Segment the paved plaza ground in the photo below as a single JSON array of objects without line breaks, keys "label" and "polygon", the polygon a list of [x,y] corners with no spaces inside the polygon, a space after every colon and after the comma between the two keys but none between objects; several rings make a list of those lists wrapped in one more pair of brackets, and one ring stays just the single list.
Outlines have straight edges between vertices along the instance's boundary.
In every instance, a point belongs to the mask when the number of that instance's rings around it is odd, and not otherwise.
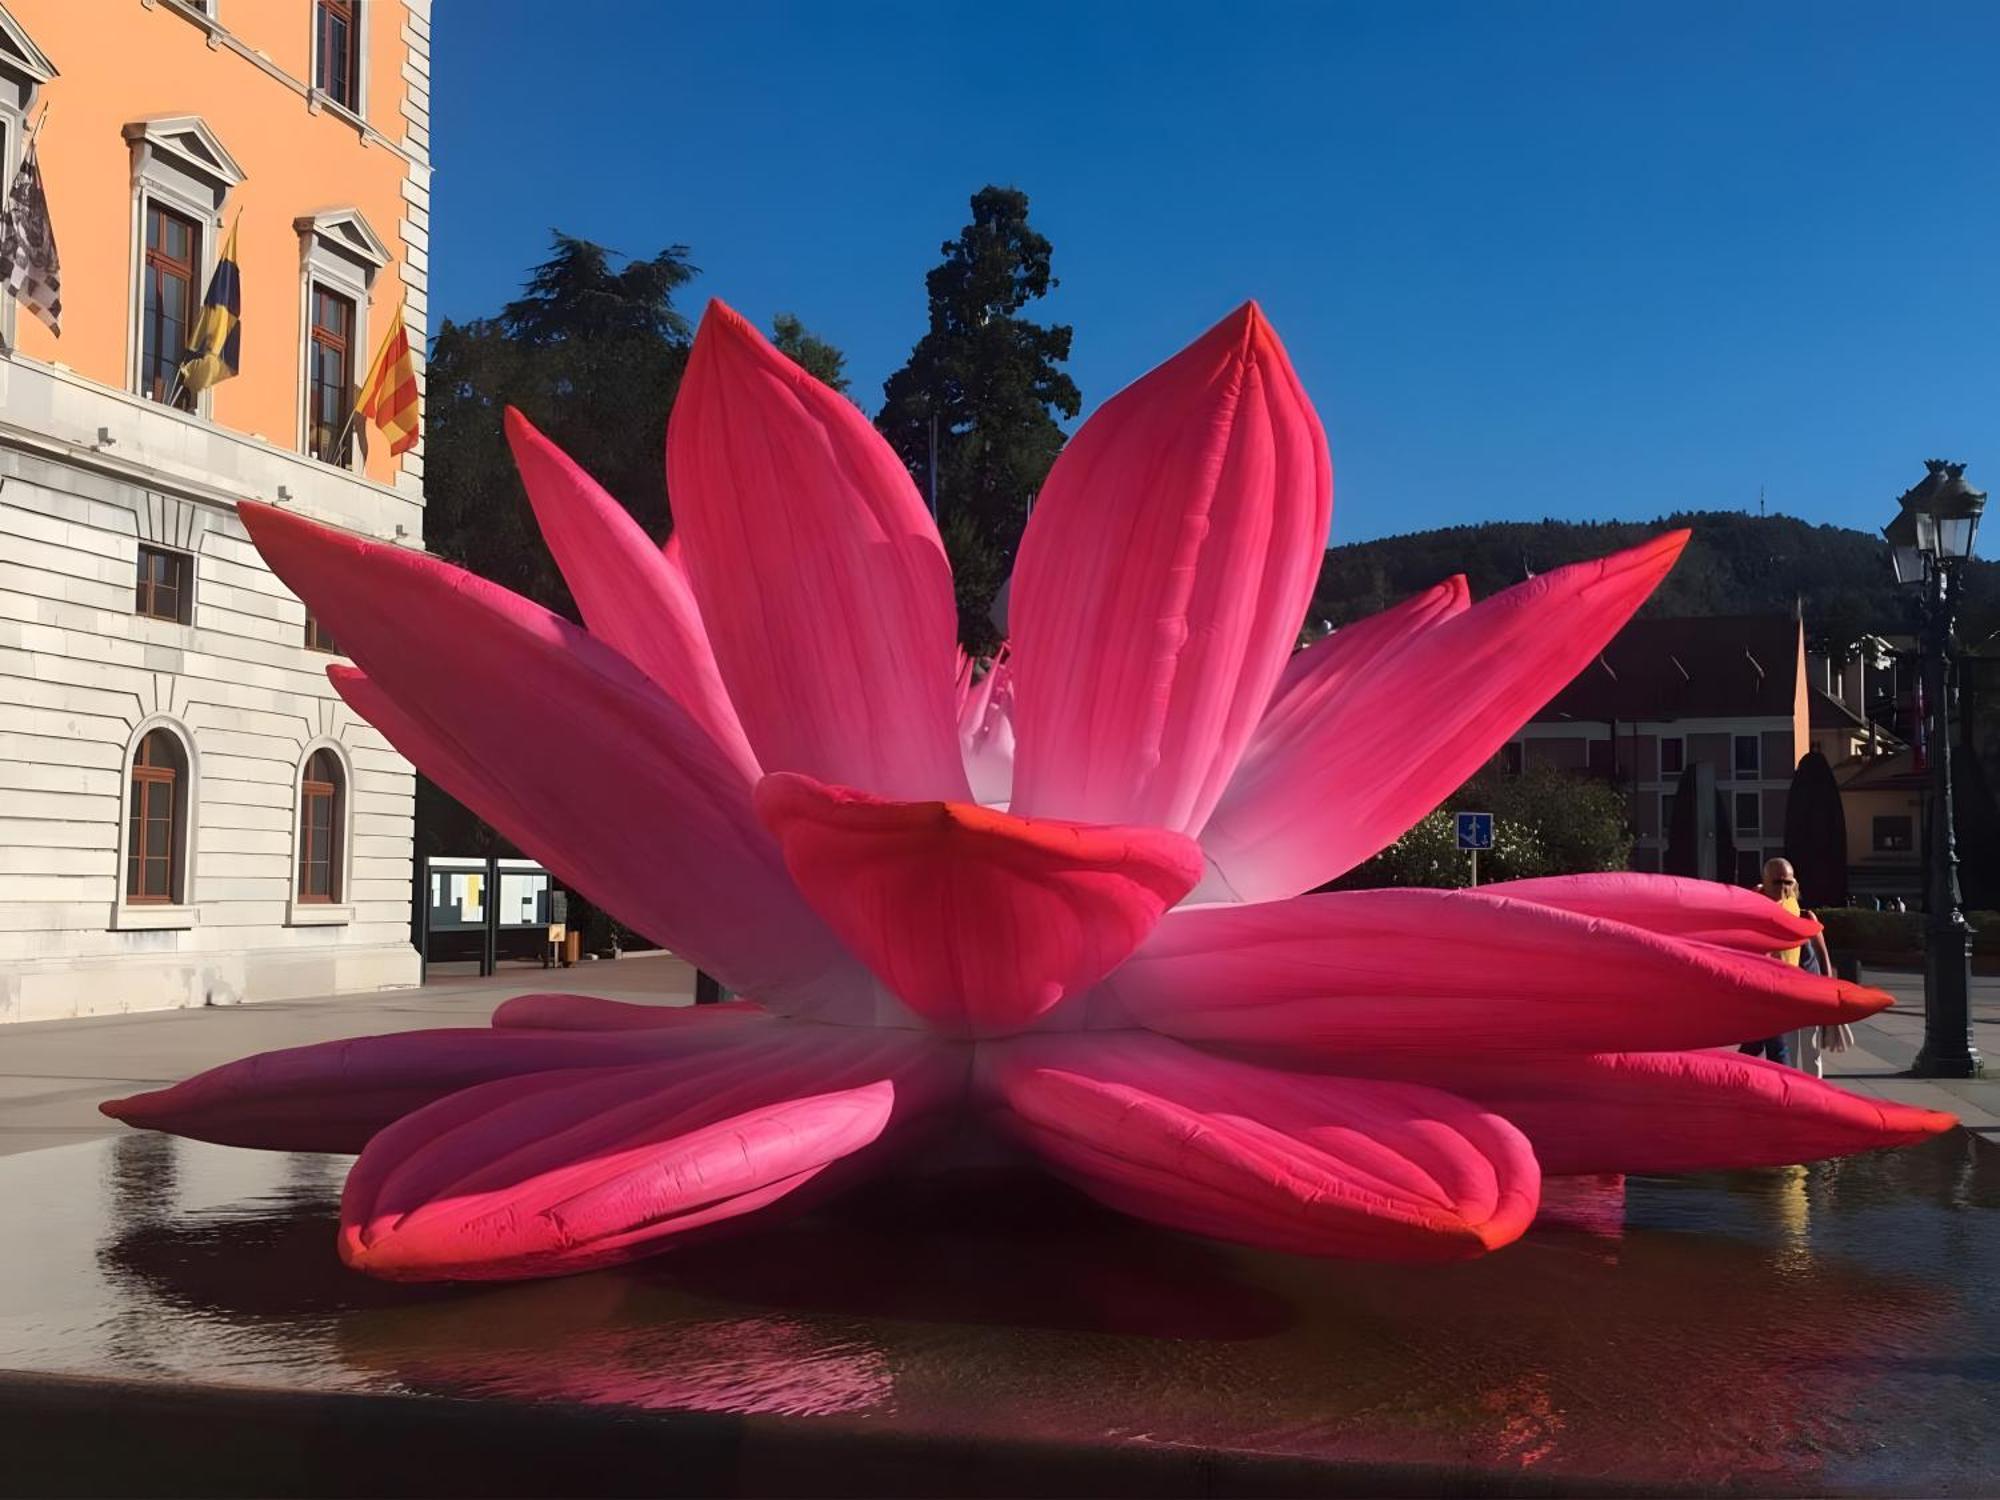
[{"label": "paved plaza ground", "polygon": [[[512,996],[557,988],[652,1004],[692,1004],[695,971],[669,954],[642,954],[561,971],[521,966],[488,978],[440,977],[418,990],[141,1013],[0,1026],[0,1155],[28,1151],[116,1134],[126,1128],[97,1113],[98,1101],[155,1087],[247,1053],[372,1033],[483,1023],[496,1005]],[[1899,1007],[1857,1027],[1859,1047],[1827,1058],[1827,1076],[1854,1090],[1953,1112],[1971,1129],[2000,1141],[2000,978],[1973,980],[1976,1042],[1994,1066],[1996,1077],[1965,1082],[1919,1080],[1903,1076],[1922,1038],[1922,984],[1918,973],[1870,970],[1863,978],[1896,994]]]}]

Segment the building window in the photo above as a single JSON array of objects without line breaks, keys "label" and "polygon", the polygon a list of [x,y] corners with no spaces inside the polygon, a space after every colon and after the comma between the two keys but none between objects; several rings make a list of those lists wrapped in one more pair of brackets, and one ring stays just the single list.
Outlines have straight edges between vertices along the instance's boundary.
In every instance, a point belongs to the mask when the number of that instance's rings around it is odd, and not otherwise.
[{"label": "building window", "polygon": [[179,372],[198,307],[197,273],[201,252],[201,230],[193,219],[149,200],[146,205],[141,322],[140,395],[188,411],[194,410],[195,396],[181,385]]},{"label": "building window", "polygon": [[1879,815],[1873,818],[1872,845],[1874,851],[1880,853],[1898,853],[1911,851],[1914,847],[1913,820],[1909,815]]},{"label": "building window", "polygon": [[1739,779],[1757,779],[1761,777],[1761,741],[1757,735],[1734,735],[1733,762],[1735,774]]},{"label": "building window", "polygon": [[1521,741],[1509,741],[1500,748],[1500,766],[1504,775],[1517,776],[1523,774],[1524,747]]},{"label": "building window", "polygon": [[1759,792],[1737,792],[1734,801],[1734,828],[1737,833],[1754,833],[1761,830],[1761,798]]},{"label": "building window", "polygon": [[1735,855],[1736,873],[1736,883],[1743,886],[1757,886],[1761,883],[1764,856],[1756,850],[1738,850]]},{"label": "building window", "polygon": [[139,744],[130,777],[125,897],[132,904],[171,904],[176,900],[181,882],[180,849],[186,803],[186,759],[176,735],[161,728],[148,733]]},{"label": "building window", "polygon": [[314,283],[310,289],[312,311],[308,357],[308,450],[314,458],[345,468],[352,465],[352,443],[349,425],[352,397],[352,348],[355,325],[355,303],[351,300]]},{"label": "building window", "polygon": [[1670,836],[1673,830],[1673,823],[1675,804],[1675,794],[1670,792],[1660,793],[1659,804],[1660,832],[1663,837]]},{"label": "building window", "polygon": [[309,758],[301,785],[297,894],[299,902],[334,903],[340,899],[340,831],[342,827],[344,783],[339,759],[331,749],[319,749]]},{"label": "building window", "polygon": [[332,102],[359,113],[359,62],[358,15],[360,0],[316,0],[316,85]]},{"label": "building window", "polygon": [[308,608],[305,618],[304,645],[308,650],[333,654],[338,654],[339,649],[330,634],[312,612]]},{"label": "building window", "polygon": [[1680,736],[1661,737],[1659,742],[1660,770],[1663,777],[1677,777],[1685,768],[1685,738]]},{"label": "building window", "polygon": [[135,610],[139,615],[184,624],[190,619],[192,559],[188,554],[142,544],[138,547]]}]

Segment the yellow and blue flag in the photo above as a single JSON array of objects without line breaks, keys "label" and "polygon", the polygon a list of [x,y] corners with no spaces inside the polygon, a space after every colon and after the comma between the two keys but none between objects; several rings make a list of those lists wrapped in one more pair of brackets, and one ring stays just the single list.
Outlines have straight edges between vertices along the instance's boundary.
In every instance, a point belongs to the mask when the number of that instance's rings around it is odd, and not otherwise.
[{"label": "yellow and blue flag", "polygon": [[179,372],[181,380],[188,392],[199,392],[238,374],[240,361],[241,286],[237,247],[240,213],[215,268]]}]

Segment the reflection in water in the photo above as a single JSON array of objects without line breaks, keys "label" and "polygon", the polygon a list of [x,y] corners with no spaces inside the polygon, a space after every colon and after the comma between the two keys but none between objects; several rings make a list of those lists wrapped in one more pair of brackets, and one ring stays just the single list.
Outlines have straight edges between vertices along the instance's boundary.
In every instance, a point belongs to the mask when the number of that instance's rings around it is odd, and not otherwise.
[{"label": "reflection in water", "polygon": [[[397,1287],[348,1274],[331,1253],[341,1160],[250,1154],[144,1136],[0,1160],[0,1189],[13,1204],[58,1203],[65,1213],[0,1222],[3,1263],[35,1257],[32,1289],[0,1282],[0,1352],[11,1366],[357,1390],[735,1412],[858,1414],[895,1431],[1205,1445],[1352,1461],[1465,1467],[1587,1484],[1593,1478],[1859,1493],[1983,1487],[2000,1331],[2000,1153],[1960,1133],[1916,1149],[1786,1171],[1574,1184],[1520,1247],[1446,1268],[1310,1262],[1201,1243],[1115,1218],[1042,1178],[970,1173],[887,1187],[806,1219],[620,1271],[514,1287]],[[101,1162],[102,1202],[75,1202]]]}]

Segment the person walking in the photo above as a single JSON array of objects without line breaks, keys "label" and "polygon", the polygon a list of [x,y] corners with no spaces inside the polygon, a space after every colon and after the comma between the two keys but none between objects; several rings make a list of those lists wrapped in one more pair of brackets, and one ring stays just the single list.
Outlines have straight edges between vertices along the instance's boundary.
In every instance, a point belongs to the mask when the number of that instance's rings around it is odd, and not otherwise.
[{"label": "person walking", "polygon": [[[1739,1051],[1793,1066],[1817,1078],[1823,1074],[1821,1027],[1814,1026],[1743,1044]],[[1777,856],[1764,864],[1758,890],[1793,915],[1811,915],[1801,909],[1799,881],[1789,860]],[[1832,963],[1822,935],[1817,933],[1800,945],[1773,953],[1774,958],[1822,975],[1832,975]]]}]

